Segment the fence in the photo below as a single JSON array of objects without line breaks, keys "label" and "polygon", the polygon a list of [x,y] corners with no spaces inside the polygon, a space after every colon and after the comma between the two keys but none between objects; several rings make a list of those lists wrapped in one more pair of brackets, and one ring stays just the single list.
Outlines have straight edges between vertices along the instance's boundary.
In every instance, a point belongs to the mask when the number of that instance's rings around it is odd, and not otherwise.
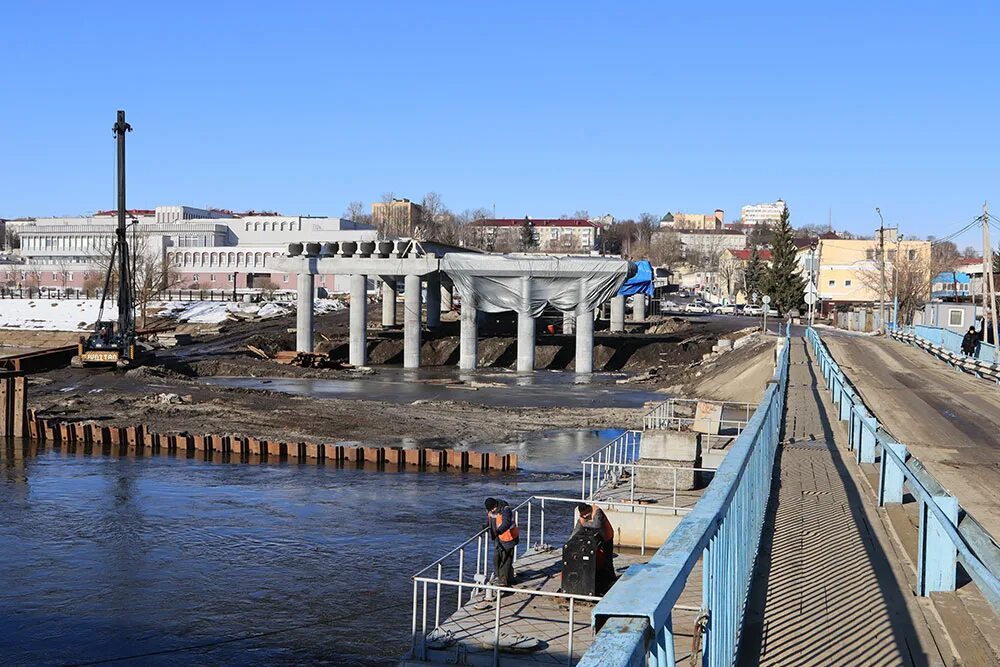
[{"label": "fence", "polygon": [[854,452],[857,463],[879,464],[878,505],[901,504],[907,491],[919,504],[919,531],[917,573],[917,594],[924,597],[935,591],[953,591],[956,587],[957,562],[962,565],[994,610],[1000,615],[1000,549],[984,529],[970,517],[960,520],[963,513],[956,498],[946,493],[940,485],[907,450],[906,446],[894,440],[871,413],[836,362],[816,331],[810,328],[806,333],[818,360],[826,385],[831,393],[839,420],[849,422],[849,449]]},{"label": "fence", "polygon": [[[963,335],[946,329],[922,325],[918,325],[913,328],[914,334],[957,355],[963,355],[961,347]],[[995,363],[996,346],[983,341],[979,345],[973,358],[991,364]]]},{"label": "fence", "polygon": [[[567,605],[566,620],[569,628],[567,662],[572,663],[574,651],[574,636],[576,632],[590,632],[590,626],[575,630],[574,621],[578,602],[598,602],[598,597],[519,587],[504,587],[489,583],[493,544],[488,529],[484,528],[412,576],[413,590],[411,625],[411,656],[420,660],[427,660],[428,636],[441,627],[450,612],[456,612],[480,596],[485,600],[492,599],[495,605],[493,625],[493,665],[499,665],[500,636],[503,593],[516,593],[521,596],[515,604],[522,607],[527,604],[524,597],[556,599]],[[572,509],[581,499],[540,496],[532,496],[513,508],[515,521],[521,528],[523,540],[514,550],[515,563],[530,553],[540,553],[552,550],[545,541],[547,504],[550,512],[553,505],[568,505],[571,513],[563,531],[567,535],[574,523]],[[689,508],[670,508],[659,505],[655,508],[641,507],[643,539],[647,512],[687,512]],[[628,502],[592,501],[603,509],[624,507],[634,511],[636,506]],[[550,518],[548,529],[550,537],[554,529]],[[474,567],[469,561],[474,555]],[[640,551],[645,552],[644,540]],[[430,616],[433,608],[433,626]]]},{"label": "fence", "polygon": [[[39,299],[62,300],[78,300],[101,299],[103,290],[99,289],[12,287],[0,287],[0,299]],[[258,299],[264,294],[259,290],[245,290],[241,289],[235,292],[231,289],[204,289],[164,290],[153,295],[150,300],[159,301],[239,301],[249,294]],[[266,300],[288,302],[295,301],[297,297],[295,291],[283,291],[277,290],[266,294]],[[114,294],[110,293],[109,298],[114,299]]]},{"label": "fence", "polygon": [[595,624],[601,628],[594,643],[579,664],[587,667],[654,664],[660,667],[676,665],[672,613],[694,567],[702,560],[703,665],[733,665],[742,631],[744,612],[770,492],[774,459],[782,423],[788,372],[789,344],[788,329],[780,339],[775,372],[764,393],[763,399],[718,469],[703,497],[678,525],[647,565],[631,568],[594,609]]},{"label": "fence", "polygon": [[702,404],[722,406],[722,417],[718,420],[710,420],[718,423],[718,434],[702,433],[702,442],[707,450],[722,447],[742,432],[757,406],[750,403],[728,402],[694,399],[673,398],[657,405],[643,417],[644,430],[659,430],[664,429],[677,430],[693,427],[696,420],[698,404]]}]

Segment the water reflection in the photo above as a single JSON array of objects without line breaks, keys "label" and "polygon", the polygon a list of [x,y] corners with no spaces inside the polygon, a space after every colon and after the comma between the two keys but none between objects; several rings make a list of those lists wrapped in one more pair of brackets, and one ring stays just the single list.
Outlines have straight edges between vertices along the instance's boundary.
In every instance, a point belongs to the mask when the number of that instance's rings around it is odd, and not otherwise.
[{"label": "water reflection", "polygon": [[[481,526],[482,497],[493,495],[515,501],[532,493],[571,495],[579,492],[578,461],[619,432],[570,431],[542,434],[495,446],[497,451],[518,453],[524,470],[517,474],[383,472],[302,464],[232,464],[162,456],[104,456],[46,450],[36,456],[11,447],[3,454],[0,493],[0,548],[6,566],[0,576],[0,654],[7,665],[64,664],[151,653],[119,664],[168,665],[335,664],[394,665],[408,642],[410,593],[408,575]],[[248,641],[229,640],[275,631]]]}]

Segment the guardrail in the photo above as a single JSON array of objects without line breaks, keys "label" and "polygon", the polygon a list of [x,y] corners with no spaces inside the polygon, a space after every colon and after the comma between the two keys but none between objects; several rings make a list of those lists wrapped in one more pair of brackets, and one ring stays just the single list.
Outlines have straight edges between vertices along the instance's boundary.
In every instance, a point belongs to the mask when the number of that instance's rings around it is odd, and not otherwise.
[{"label": "guardrail", "polygon": [[[699,399],[672,398],[657,405],[643,417],[644,430],[656,430],[661,429],[680,430],[685,427],[691,428],[696,420],[697,404],[721,405],[723,418],[717,419],[719,433],[715,434],[702,433],[702,445],[707,449],[723,447],[740,433],[745,427],[757,405],[750,403],[718,401]],[[724,418],[728,411],[729,418]],[[734,411],[739,417],[734,418]]]},{"label": "guardrail", "polygon": [[744,613],[772,483],[772,475],[782,422],[788,374],[789,340],[788,329],[779,340],[776,369],[760,404],[723,461],[702,498],[682,520],[647,565],[633,566],[593,610],[594,623],[600,629],[592,646],[578,665],[591,667],[655,664],[659,667],[676,665],[672,613],[694,567],[702,560],[702,659],[704,665],[729,665],[735,662],[743,625]]},{"label": "guardrail", "polygon": [[[570,662],[574,654],[574,633],[590,629],[573,630],[577,604],[581,602],[594,603],[601,599],[593,596],[556,592],[518,586],[504,587],[491,583],[491,563],[495,547],[485,527],[412,576],[413,588],[410,656],[421,661],[428,658],[428,641],[447,619],[450,611],[457,611],[478,597],[495,602],[493,630],[493,665],[499,665],[502,593],[515,593],[530,597],[547,597],[561,600],[568,604],[567,621],[569,628],[567,658]],[[543,552],[552,550],[546,542],[546,502],[550,513],[553,505],[575,506],[581,499],[546,496],[532,496],[511,509],[516,523],[520,526],[523,541],[514,548],[514,563],[532,551]],[[640,553],[645,554],[647,513],[686,512],[691,508],[657,506],[639,506],[642,519]],[[637,510],[633,503],[595,500],[591,502],[603,509],[623,508]],[[571,531],[576,521],[571,508],[566,528]],[[552,521],[550,517],[548,531],[552,535]],[[514,604],[524,605],[523,598]],[[469,560],[474,557],[474,566]]]},{"label": "guardrail", "polygon": [[581,498],[586,499],[594,498],[594,494],[607,486],[615,484],[622,479],[628,467],[638,460],[642,431],[628,430],[581,461],[583,474],[581,482]]},{"label": "guardrail", "polygon": [[907,490],[920,505],[917,574],[917,594],[925,597],[936,591],[954,591],[956,587],[957,562],[962,565],[996,613],[1000,614],[1000,580],[997,576],[1000,552],[991,537],[973,520],[960,521],[962,511],[956,498],[946,492],[907,450],[906,446],[894,440],[868,409],[815,330],[810,328],[807,337],[813,348],[827,387],[831,393],[840,420],[849,422],[849,449],[854,452],[857,463],[879,464],[878,505],[901,504]]},{"label": "guardrail", "polygon": [[892,338],[917,347],[960,370],[980,378],[1000,384],[1000,366],[993,362],[993,345],[981,343],[976,355],[966,355],[960,351],[961,337],[953,332],[931,327],[918,326],[911,331],[902,329],[890,332]]}]

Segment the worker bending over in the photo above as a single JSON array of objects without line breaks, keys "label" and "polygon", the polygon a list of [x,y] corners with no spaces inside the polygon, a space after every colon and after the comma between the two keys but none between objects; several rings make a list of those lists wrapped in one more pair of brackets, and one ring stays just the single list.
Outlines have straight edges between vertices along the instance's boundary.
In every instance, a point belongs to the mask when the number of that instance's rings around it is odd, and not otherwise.
[{"label": "worker bending over", "polygon": [[504,587],[511,587],[514,581],[513,561],[515,548],[519,542],[519,530],[513,515],[512,507],[505,501],[492,498],[486,498],[485,505],[488,515],[487,525],[490,537],[495,541],[494,558],[494,567],[496,575],[496,585]]},{"label": "worker bending over", "polygon": [[581,530],[590,530],[600,535],[602,542],[602,549],[604,553],[603,565],[606,572],[613,582],[616,577],[613,561],[614,540],[615,530],[603,510],[595,505],[584,503],[577,503],[579,518],[574,530],[574,535]]}]

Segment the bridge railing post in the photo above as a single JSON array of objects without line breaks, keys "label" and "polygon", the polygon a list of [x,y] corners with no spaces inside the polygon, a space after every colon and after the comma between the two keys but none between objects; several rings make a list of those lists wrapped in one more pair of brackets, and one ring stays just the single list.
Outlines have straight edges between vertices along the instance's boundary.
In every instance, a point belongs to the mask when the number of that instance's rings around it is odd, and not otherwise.
[{"label": "bridge railing post", "polygon": [[[917,594],[925,598],[935,591],[954,591],[956,587],[957,549],[926,501],[921,502],[918,549],[918,574]],[[944,495],[934,495],[931,499],[955,526],[958,522],[958,503],[955,497]]]},{"label": "bridge railing post", "polygon": [[897,504],[902,503],[905,478],[904,472],[900,466],[900,461],[905,465],[907,454],[907,449],[904,445],[894,442],[884,442],[882,446],[878,496],[878,503],[880,507],[890,503]]}]

